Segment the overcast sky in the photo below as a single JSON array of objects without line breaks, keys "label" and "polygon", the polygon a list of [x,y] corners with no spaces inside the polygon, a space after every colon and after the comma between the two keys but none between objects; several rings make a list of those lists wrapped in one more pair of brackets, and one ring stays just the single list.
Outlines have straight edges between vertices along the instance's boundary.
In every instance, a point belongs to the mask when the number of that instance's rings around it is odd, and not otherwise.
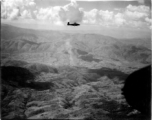
[{"label": "overcast sky", "polygon": [[38,28],[43,28],[43,26],[47,29],[56,27],[57,28],[67,28],[66,26],[67,22],[71,22],[72,23],[76,22],[81,24],[78,29],[84,29],[88,30],[89,28],[94,29],[111,29],[119,31],[127,29],[126,30],[128,33],[130,28],[130,32],[135,31],[140,33],[146,32],[150,33],[151,25],[152,20],[151,19],[150,14],[151,16],[151,0],[125,0],[127,1],[121,0],[2,0],[1,7],[1,18],[2,22],[9,23],[17,24],[19,25],[26,26],[25,23],[29,25],[30,26],[42,26]]}]

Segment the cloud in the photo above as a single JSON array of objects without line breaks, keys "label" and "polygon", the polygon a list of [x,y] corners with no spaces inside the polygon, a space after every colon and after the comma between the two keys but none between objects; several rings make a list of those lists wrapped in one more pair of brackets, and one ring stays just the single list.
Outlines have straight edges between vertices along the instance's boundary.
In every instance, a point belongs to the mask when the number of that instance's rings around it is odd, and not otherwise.
[{"label": "cloud", "polygon": [[55,7],[41,8],[39,10],[37,16],[38,19],[47,20],[56,19],[54,18],[59,16],[58,15],[60,8],[61,7],[57,6]]},{"label": "cloud", "polygon": [[104,26],[112,26],[110,25],[115,26],[122,26],[126,21],[124,18],[123,14],[121,13],[114,14],[114,12],[106,10],[106,11],[94,9],[91,10],[87,12],[84,12],[84,16],[83,23],[90,24],[96,24]]},{"label": "cloud", "polygon": [[79,7],[76,1],[75,0],[71,0],[71,3],[66,5],[60,9],[59,14],[60,18],[63,22],[67,22],[74,23],[75,22],[80,23],[82,21],[84,14],[83,9],[79,8]]},{"label": "cloud", "polygon": [[136,20],[145,19],[146,16],[147,18],[150,14],[150,8],[148,6],[142,5],[138,6],[128,5],[126,9],[125,14],[127,18],[127,19],[131,19]]},{"label": "cloud", "polygon": [[147,18],[144,19],[149,23],[152,23],[152,19],[151,19],[147,17]]},{"label": "cloud", "polygon": [[124,17],[127,22],[126,24],[131,26],[140,27],[146,26],[146,22],[147,22],[145,19],[145,18],[150,17],[150,8],[148,6],[142,5],[137,6],[129,5],[126,7],[126,9],[124,13]]},{"label": "cloud", "polygon": [[10,20],[14,20],[18,18],[19,14],[19,9],[13,9],[13,10],[10,15],[9,18]]},{"label": "cloud", "polygon": [[99,19],[101,25],[106,26],[113,26],[118,27],[123,26],[126,22],[125,18],[124,17],[123,13],[115,13],[112,11],[105,10],[107,11],[100,10],[99,13],[99,17],[100,21]]},{"label": "cloud", "polygon": [[7,5],[7,2],[1,5],[1,18],[6,19],[14,20],[17,19],[20,14],[19,13],[19,9],[16,5],[16,7],[14,7],[14,4],[8,3]]},{"label": "cloud", "polygon": [[31,14],[31,12],[27,10],[23,10],[21,13],[21,14],[20,18],[27,19],[37,18],[36,17],[36,16]]},{"label": "cloud", "polygon": [[99,13],[98,17],[99,21],[98,19],[99,24],[105,26],[109,26],[113,25],[114,20],[113,22],[114,17],[114,13],[111,11],[105,10],[107,11],[100,10]]},{"label": "cloud", "polygon": [[114,13],[110,11],[106,10],[107,11],[100,10],[99,12],[99,16],[101,16],[101,19],[104,21],[111,21],[113,18]]},{"label": "cloud", "polygon": [[126,9],[130,11],[134,11],[146,13],[149,12],[150,8],[148,6],[142,5],[138,6],[128,5]]},{"label": "cloud", "polygon": [[138,20],[143,18],[143,19],[149,15],[146,13],[139,12],[135,11],[133,12],[126,10],[125,15],[126,15],[126,19],[133,20]]},{"label": "cloud", "polygon": [[145,21],[146,21],[148,26],[149,26],[150,29],[152,29],[152,19],[151,19],[147,17],[146,19],[145,17]]},{"label": "cloud", "polygon": [[[75,22],[83,24],[93,24],[105,26],[112,26],[119,27],[123,26],[123,27],[127,26],[140,28],[141,27],[146,27],[151,25],[152,21],[150,18],[150,7],[143,4],[141,6],[141,4],[137,6],[133,5],[128,5],[126,8],[122,9],[118,8],[114,8],[114,11],[105,10],[99,9],[93,9],[89,11],[85,11],[84,9],[79,7],[78,3],[74,0],[73,0],[68,4],[64,6],[51,6],[44,8],[37,7],[36,3],[32,0],[4,0],[1,5],[1,18],[3,19],[16,20],[21,18],[22,19],[28,19],[35,20],[39,21],[43,23],[44,22],[56,25],[62,25],[67,23],[68,22],[73,23]],[[140,3],[146,3],[146,1],[142,0],[137,1]],[[105,1],[103,0],[97,0],[100,1]],[[94,0],[90,0],[88,1],[92,1]],[[81,0],[76,0],[79,1]],[[86,1],[88,0],[83,0]]]},{"label": "cloud", "polygon": [[55,7],[41,8],[38,10],[37,17],[38,20],[42,20],[47,21],[53,24],[59,25],[63,24],[62,23],[60,19],[59,12],[61,7],[59,6],[55,6]]},{"label": "cloud", "polygon": [[[3,2],[3,6],[1,14],[1,18],[5,19],[9,19],[14,20],[19,18],[26,19],[35,19],[39,20],[48,21],[51,23],[59,25],[64,24],[61,22],[65,22],[66,23],[68,21],[72,23],[74,22],[78,22],[78,23],[82,21],[83,17],[84,14],[82,9],[80,8],[76,2],[77,1],[72,0],[71,3],[68,4],[62,7],[61,6],[57,6],[51,7],[52,6],[45,8],[37,8],[37,6],[34,0],[6,0]],[[18,8],[18,12],[17,10]]]},{"label": "cloud", "polygon": [[[150,8],[148,6],[142,5],[137,6],[129,5],[125,8],[125,10],[124,11],[120,10],[116,12],[105,10],[105,11],[103,10],[93,9],[89,11],[88,12],[84,11],[84,16],[83,23],[92,24],[96,24],[104,26],[113,26],[117,27],[124,26],[135,27],[140,28],[145,26],[146,28],[148,24],[147,25],[148,20],[149,22],[148,17],[150,17]],[[145,19],[146,18],[148,19]]]},{"label": "cloud", "polygon": [[114,17],[114,21],[117,26],[121,26],[125,24],[126,22],[125,18],[124,20],[124,15],[121,13],[117,13]]},{"label": "cloud", "polygon": [[84,16],[83,23],[86,23],[89,24],[87,23],[92,24],[97,24],[98,20],[98,12],[100,12],[96,9],[93,9],[88,12],[84,12]]},{"label": "cloud", "polygon": [[114,16],[113,12],[108,11],[108,10],[105,11],[101,10],[93,9],[87,12],[84,12],[84,17],[83,21],[84,23],[97,24],[103,24],[101,25],[106,24],[106,25],[110,23],[111,23],[111,22],[113,18],[113,14]]},{"label": "cloud", "polygon": [[[31,15],[28,16],[31,16],[31,19],[35,19],[36,18],[36,14],[35,16],[34,10],[36,10],[36,5],[34,1],[35,0],[5,0],[2,2],[1,13],[1,18],[6,19],[17,19],[21,16],[22,17],[26,16],[26,19],[27,17],[27,13]],[[25,14],[26,12],[26,15]]]}]

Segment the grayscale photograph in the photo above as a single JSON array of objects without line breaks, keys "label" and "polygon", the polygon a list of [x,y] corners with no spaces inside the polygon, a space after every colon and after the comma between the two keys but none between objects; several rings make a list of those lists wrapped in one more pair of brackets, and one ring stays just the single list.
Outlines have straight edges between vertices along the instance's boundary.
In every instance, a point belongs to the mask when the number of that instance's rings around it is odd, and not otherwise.
[{"label": "grayscale photograph", "polygon": [[151,44],[152,46],[151,37],[152,22],[151,13],[151,0],[0,0],[1,6],[1,26],[0,57],[1,65],[0,69],[1,107],[0,119],[5,120],[24,120],[28,119],[49,120],[151,120],[151,84]]}]

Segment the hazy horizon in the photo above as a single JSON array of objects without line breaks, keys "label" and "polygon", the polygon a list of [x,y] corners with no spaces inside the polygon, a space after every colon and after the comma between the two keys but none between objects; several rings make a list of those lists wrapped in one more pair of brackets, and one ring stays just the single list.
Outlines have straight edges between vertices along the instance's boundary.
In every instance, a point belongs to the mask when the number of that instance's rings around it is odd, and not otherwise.
[{"label": "hazy horizon", "polygon": [[3,22],[0,24],[5,24],[21,28],[29,29],[40,30],[52,30],[71,33],[75,33],[88,34],[86,33],[91,34],[91,33],[95,34],[99,34],[112,37],[119,39],[130,39],[139,38],[143,39],[146,38],[150,39],[151,37],[151,31],[145,30],[132,29],[114,28],[109,28],[101,27],[96,25],[92,25],[88,26],[89,25],[83,25],[79,27],[67,26],[54,26],[56,25],[48,27],[48,24],[35,24],[37,23],[33,24],[23,23],[14,22],[2,21]]}]

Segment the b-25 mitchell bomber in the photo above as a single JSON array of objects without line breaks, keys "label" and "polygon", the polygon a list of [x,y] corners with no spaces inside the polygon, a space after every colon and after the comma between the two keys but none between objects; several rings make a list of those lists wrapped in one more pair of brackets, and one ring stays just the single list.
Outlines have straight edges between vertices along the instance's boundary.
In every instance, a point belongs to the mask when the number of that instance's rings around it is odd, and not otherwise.
[{"label": "b-25 mitchell bomber", "polygon": [[69,27],[70,25],[73,26],[78,26],[81,25],[75,22],[72,24],[71,25],[69,21],[67,24]]}]

